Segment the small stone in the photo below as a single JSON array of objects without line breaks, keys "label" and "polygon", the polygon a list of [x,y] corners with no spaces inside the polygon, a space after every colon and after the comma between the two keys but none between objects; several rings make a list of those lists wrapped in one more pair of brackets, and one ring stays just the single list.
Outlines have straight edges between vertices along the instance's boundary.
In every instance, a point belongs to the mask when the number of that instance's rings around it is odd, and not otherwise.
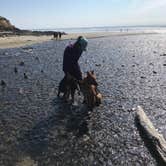
[{"label": "small stone", "polygon": [[149,65],[153,66],[153,63],[149,63]]},{"label": "small stone", "polygon": [[98,67],[102,65],[100,64],[94,64]]},{"label": "small stone", "polygon": [[163,64],[163,66],[166,66],[166,64]]},{"label": "small stone", "polygon": [[6,82],[3,80],[1,80],[1,86],[6,86]]},{"label": "small stone", "polygon": [[83,135],[83,141],[85,142],[89,140],[91,138],[87,135]]},{"label": "small stone", "polygon": [[159,56],[166,56],[166,53],[162,54]]},{"label": "small stone", "polygon": [[25,63],[22,61],[18,64],[21,66],[24,66]]},{"label": "small stone", "polygon": [[104,144],[103,143],[99,143],[99,145],[102,149],[104,146]]},{"label": "small stone", "polygon": [[28,75],[27,77],[26,73],[24,73],[24,78],[27,79],[28,79]]},{"label": "small stone", "polygon": [[14,67],[14,72],[17,73],[18,73],[18,71],[17,67]]},{"label": "small stone", "polygon": [[35,57],[36,60],[39,60],[39,57]]},{"label": "small stone", "polygon": [[157,74],[157,72],[155,71],[153,71],[153,74]]},{"label": "small stone", "polygon": [[19,88],[19,93],[21,94],[25,93],[23,91],[23,88]]},{"label": "small stone", "polygon": [[108,165],[109,166],[113,165],[112,161],[110,160],[109,159],[107,163]]}]

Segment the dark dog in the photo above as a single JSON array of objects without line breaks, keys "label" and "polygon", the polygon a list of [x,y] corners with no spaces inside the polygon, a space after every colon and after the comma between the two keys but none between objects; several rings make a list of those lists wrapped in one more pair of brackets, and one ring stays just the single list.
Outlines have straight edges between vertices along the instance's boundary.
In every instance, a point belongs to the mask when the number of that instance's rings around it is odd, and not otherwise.
[{"label": "dark dog", "polygon": [[61,92],[62,94],[63,92],[63,99],[64,97],[65,101],[68,101],[70,97],[71,94],[72,102],[73,104],[74,102],[74,97],[76,89],[78,89],[78,81],[72,76],[68,73],[61,81],[59,84],[58,94],[57,96],[59,97]]},{"label": "dark dog", "polygon": [[99,94],[99,90],[97,88],[98,85],[95,74],[94,75],[94,71],[89,71],[91,72],[87,72],[87,75],[83,80],[80,85],[81,86],[81,90],[84,96],[84,101],[88,106],[90,108],[94,108],[95,106],[99,106],[101,103],[102,96],[100,92]]}]

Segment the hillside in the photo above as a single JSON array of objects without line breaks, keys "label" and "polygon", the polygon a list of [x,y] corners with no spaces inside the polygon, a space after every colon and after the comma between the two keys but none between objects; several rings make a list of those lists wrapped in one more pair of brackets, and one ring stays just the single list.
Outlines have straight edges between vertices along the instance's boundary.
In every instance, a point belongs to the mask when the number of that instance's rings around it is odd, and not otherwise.
[{"label": "hillside", "polygon": [[10,21],[5,18],[0,16],[0,31],[19,31],[19,29],[15,27],[15,26],[10,23]]}]

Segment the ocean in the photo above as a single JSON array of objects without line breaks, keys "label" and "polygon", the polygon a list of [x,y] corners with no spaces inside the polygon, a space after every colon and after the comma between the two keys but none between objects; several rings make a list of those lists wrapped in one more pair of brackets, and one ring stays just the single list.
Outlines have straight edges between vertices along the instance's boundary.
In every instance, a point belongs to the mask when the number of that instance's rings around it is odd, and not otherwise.
[{"label": "ocean", "polygon": [[147,34],[147,32],[151,33],[149,32],[156,33],[166,33],[166,26],[106,26],[102,27],[82,27],[76,28],[78,27],[74,28],[61,28],[39,29],[34,29],[32,30],[43,31],[59,31],[69,33],[89,33],[106,32],[116,32],[114,33],[121,32],[131,32],[135,33],[140,32],[146,32]]}]

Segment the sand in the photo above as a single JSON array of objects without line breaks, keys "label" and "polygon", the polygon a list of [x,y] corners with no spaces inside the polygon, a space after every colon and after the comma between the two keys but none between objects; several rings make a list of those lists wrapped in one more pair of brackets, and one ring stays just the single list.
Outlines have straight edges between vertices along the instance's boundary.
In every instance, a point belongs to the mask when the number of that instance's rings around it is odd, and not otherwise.
[{"label": "sand", "polygon": [[[24,46],[31,45],[36,43],[40,43],[51,40],[55,40],[53,38],[53,36],[11,36],[9,37],[0,37],[0,49],[7,48],[12,48]],[[115,36],[132,35],[153,34],[151,33],[146,33],[140,32],[136,33],[126,32],[107,32],[95,32],[93,33],[72,33],[65,35],[62,36],[61,40],[71,39],[75,39],[79,36],[85,36],[87,38],[97,38],[104,37]]]},{"label": "sand", "polygon": [[12,36],[10,37],[1,37],[0,40],[0,48],[10,48],[19,47],[23,46],[30,45],[37,43],[39,43],[50,40],[52,38],[49,36]]}]

